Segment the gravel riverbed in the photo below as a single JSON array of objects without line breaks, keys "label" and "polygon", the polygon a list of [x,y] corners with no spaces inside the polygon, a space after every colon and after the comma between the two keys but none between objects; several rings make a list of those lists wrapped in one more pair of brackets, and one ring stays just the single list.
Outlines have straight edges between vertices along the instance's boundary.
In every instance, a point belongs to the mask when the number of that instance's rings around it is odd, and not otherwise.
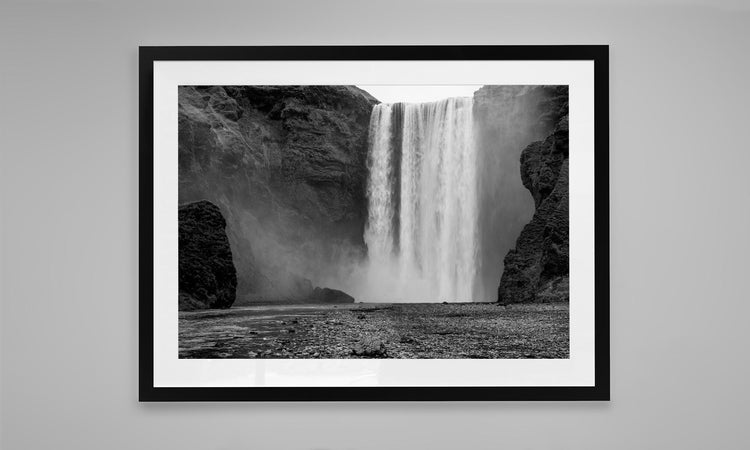
[{"label": "gravel riverbed", "polygon": [[502,306],[494,303],[439,303],[377,304],[358,303],[341,305],[262,305],[179,313],[179,358],[243,358],[296,359],[387,358],[411,359],[418,358],[438,359],[457,358],[479,359],[490,358],[569,358],[569,308],[567,303]]}]

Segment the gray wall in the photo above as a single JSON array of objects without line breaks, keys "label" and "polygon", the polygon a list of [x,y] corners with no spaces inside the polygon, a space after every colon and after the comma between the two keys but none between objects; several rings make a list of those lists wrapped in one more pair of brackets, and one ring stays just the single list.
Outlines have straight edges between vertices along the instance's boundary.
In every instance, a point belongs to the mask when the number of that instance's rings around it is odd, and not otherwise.
[{"label": "gray wall", "polygon": [[[576,0],[504,4],[478,1],[404,4],[396,0],[257,4],[247,1],[104,2],[4,2],[0,6],[0,123],[2,222],[1,444],[3,449],[168,449],[458,449],[525,448],[532,449],[749,448],[746,408],[750,399],[748,351],[750,215],[748,208],[750,37],[750,10],[740,1],[611,1],[607,4]],[[376,44],[502,44],[607,43],[611,44],[612,403],[380,404],[137,404],[137,64],[137,45],[278,44]]]}]

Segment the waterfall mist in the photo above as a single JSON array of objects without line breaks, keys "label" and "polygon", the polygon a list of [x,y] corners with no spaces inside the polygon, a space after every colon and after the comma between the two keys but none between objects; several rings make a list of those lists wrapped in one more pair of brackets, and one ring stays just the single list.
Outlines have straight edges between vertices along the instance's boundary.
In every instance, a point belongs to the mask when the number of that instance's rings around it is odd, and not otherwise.
[{"label": "waterfall mist", "polygon": [[368,210],[364,239],[367,249],[367,260],[357,269],[350,289],[361,301],[384,302],[438,302],[495,301],[505,256],[534,212],[533,200],[520,177],[520,154],[528,144],[543,137],[549,130],[540,125],[538,86],[485,86],[472,97],[457,97],[429,103],[385,103],[375,106],[372,112],[369,133],[367,200]]},{"label": "waterfall mist", "polygon": [[479,235],[480,245],[479,284],[477,294],[478,300],[497,301],[497,290],[503,270],[503,261],[509,250],[513,249],[524,226],[530,222],[535,210],[532,196],[523,184],[520,167],[521,153],[530,143],[543,139],[551,132],[554,125],[556,112],[550,109],[553,88],[541,86],[486,86],[475,93],[475,139],[479,154],[480,168],[478,172],[479,196]]}]

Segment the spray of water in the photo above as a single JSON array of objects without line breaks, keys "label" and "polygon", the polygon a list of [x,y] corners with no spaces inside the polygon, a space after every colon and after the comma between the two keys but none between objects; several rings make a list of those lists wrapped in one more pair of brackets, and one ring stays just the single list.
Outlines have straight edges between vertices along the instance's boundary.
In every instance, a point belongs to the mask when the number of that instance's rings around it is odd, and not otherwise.
[{"label": "spray of water", "polygon": [[368,218],[364,237],[368,252],[368,288],[364,290],[365,301],[403,301],[408,302],[473,301],[482,259],[478,257],[478,175],[477,146],[474,139],[473,98],[450,98],[438,102],[414,104],[379,104],[372,111],[370,127],[368,198]]}]

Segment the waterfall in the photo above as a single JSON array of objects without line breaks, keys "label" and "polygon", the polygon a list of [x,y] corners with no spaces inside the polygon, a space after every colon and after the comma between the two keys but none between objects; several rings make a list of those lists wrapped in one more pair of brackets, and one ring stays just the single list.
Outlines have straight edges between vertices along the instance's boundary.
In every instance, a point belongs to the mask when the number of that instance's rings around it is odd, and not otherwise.
[{"label": "waterfall", "polygon": [[376,288],[367,301],[448,302],[475,300],[481,261],[478,255],[479,218],[477,146],[474,139],[473,98],[448,98],[439,102],[410,104],[402,103],[376,105],[372,112],[369,131],[368,178],[367,194],[368,204],[368,217],[364,235],[372,277]]}]

